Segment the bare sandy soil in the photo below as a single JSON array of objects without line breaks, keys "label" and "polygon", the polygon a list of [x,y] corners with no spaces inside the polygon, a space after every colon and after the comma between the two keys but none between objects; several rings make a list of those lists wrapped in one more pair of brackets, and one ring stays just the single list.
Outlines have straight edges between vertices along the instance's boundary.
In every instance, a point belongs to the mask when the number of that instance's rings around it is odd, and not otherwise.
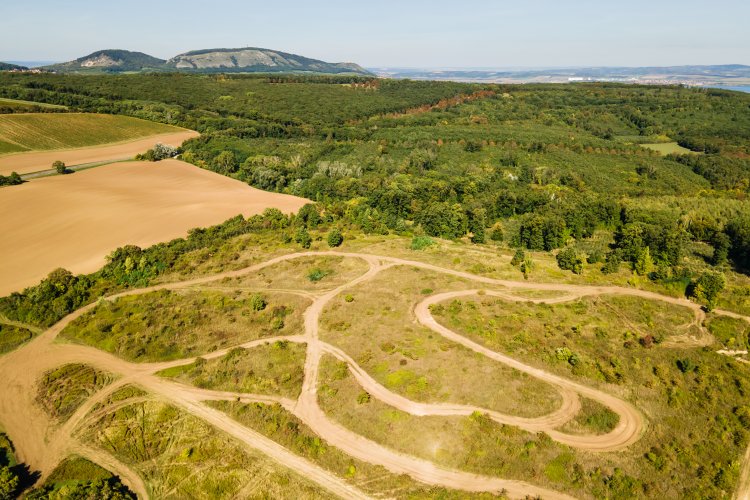
[{"label": "bare sandy soil", "polygon": [[49,169],[54,161],[61,160],[69,166],[104,161],[129,159],[152,148],[157,142],[178,147],[186,140],[200,136],[196,131],[184,130],[178,132],[153,135],[136,140],[111,144],[81,148],[47,151],[38,151],[18,153],[0,156],[0,175],[8,175],[12,172],[23,174]]},{"label": "bare sandy soil", "polygon": [[160,162],[129,162],[109,165],[68,175],[43,178],[17,186],[2,189],[0,196],[0,249],[0,296],[37,283],[56,267],[63,267],[75,273],[93,272],[104,264],[106,255],[126,243],[144,247],[186,235],[190,228],[212,226],[238,214],[249,215],[261,213],[265,208],[277,208],[286,213],[295,212],[308,201],[292,196],[258,190],[243,183],[176,160],[167,160]]}]

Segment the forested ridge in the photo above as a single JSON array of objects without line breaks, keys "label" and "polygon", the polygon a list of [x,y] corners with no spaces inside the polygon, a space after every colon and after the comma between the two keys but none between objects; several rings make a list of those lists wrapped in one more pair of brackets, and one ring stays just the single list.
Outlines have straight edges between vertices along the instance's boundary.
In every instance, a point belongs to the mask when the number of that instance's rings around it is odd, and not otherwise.
[{"label": "forested ridge", "polygon": [[[299,195],[316,201],[315,217],[303,214],[295,218],[234,220],[210,232],[197,232],[188,239],[134,256],[144,263],[137,279],[117,277],[105,286],[141,285],[172,266],[180,253],[194,250],[197,235],[205,246],[215,244],[202,238],[225,238],[245,231],[290,226],[289,234],[327,224],[370,233],[391,233],[491,242],[529,250],[546,251],[569,248],[562,265],[577,270],[576,259],[586,259],[609,274],[626,265],[657,282],[679,283],[686,290],[697,272],[683,261],[695,244],[707,246],[706,267],[731,266],[746,273],[750,265],[750,213],[746,200],[750,186],[750,95],[713,89],[605,84],[545,85],[484,85],[441,82],[417,82],[330,76],[150,75],[89,76],[0,74],[0,97],[64,105],[75,111],[124,114],[199,130],[203,136],[185,143],[181,159],[263,189]],[[90,296],[91,278],[55,277],[68,283],[64,288],[87,290],[80,297],[53,307],[57,297],[40,310],[28,299],[44,287],[2,300],[0,311],[45,325]],[[676,142],[693,152],[663,156],[640,144]],[[106,277],[123,257],[114,253],[109,266],[96,276]]]}]

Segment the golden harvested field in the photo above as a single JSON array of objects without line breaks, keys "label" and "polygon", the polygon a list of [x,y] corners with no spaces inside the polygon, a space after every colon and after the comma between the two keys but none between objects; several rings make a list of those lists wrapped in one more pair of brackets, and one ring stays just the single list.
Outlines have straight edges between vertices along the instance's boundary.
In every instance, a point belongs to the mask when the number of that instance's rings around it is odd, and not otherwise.
[{"label": "golden harvested field", "polygon": [[63,267],[75,273],[93,272],[104,264],[106,255],[118,247],[128,244],[146,246],[186,235],[189,229],[216,224],[241,213],[245,216],[260,213],[267,208],[277,208],[286,213],[295,212],[308,201],[292,196],[258,190],[243,183],[176,160],[166,160],[159,162],[129,162],[109,165],[68,175],[48,177],[3,190],[0,199],[0,233],[6,235],[0,242],[0,296],[36,283],[56,267]]},{"label": "golden harvested field", "polygon": [[24,113],[9,115],[0,115],[0,175],[7,175],[14,171],[20,174],[49,169],[53,161],[60,160],[71,166],[86,163],[130,158],[151,148],[158,142],[179,146],[186,140],[198,136],[198,132],[124,116],[77,113],[50,114],[46,113]]}]

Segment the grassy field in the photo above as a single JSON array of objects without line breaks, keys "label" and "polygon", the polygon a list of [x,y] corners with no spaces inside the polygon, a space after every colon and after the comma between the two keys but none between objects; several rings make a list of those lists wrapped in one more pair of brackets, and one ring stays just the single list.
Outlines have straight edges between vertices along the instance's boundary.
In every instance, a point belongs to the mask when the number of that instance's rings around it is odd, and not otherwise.
[{"label": "grassy field", "polygon": [[67,364],[45,374],[39,384],[36,400],[52,418],[62,422],[66,420],[92,395],[113,381],[112,375],[82,364]]},{"label": "grassy field", "polygon": [[300,334],[303,330],[301,313],[309,301],[294,295],[267,292],[263,295],[267,304],[261,311],[252,308],[253,293],[239,291],[232,294],[209,291],[192,291],[182,292],[160,291],[138,296],[124,297],[111,302],[104,302],[91,312],[80,317],[63,330],[62,338],[91,345],[131,361],[159,361],[186,358],[268,336]]},{"label": "grassy field", "polygon": [[675,142],[668,142],[666,143],[640,144],[643,147],[657,152],[664,156],[671,154],[695,154],[694,152],[688,149],[681,146]]},{"label": "grassy field", "polygon": [[373,279],[346,291],[353,301],[347,302],[345,297],[338,298],[328,305],[322,316],[320,334],[322,339],[341,348],[387,388],[417,401],[432,402],[437,401],[476,405],[506,413],[529,417],[547,414],[557,408],[561,400],[557,391],[551,386],[503,365],[493,362],[463,347],[446,340],[429,330],[414,324],[412,310],[417,303],[433,292],[470,287],[467,281],[431,272],[405,267],[399,267],[383,271]]},{"label": "grassy field", "polygon": [[470,297],[433,306],[432,311],[436,318],[450,328],[460,332],[494,350],[516,356],[528,355],[554,365],[566,373],[615,384],[622,376],[619,369],[623,364],[636,365],[649,350],[675,335],[695,332],[688,326],[693,319],[693,312],[684,307],[627,296],[600,296],[595,298],[583,298],[572,302],[552,305],[527,303],[513,303],[490,297]]},{"label": "grassy field", "polygon": [[171,126],[123,116],[82,113],[62,113],[58,114],[42,113],[24,113],[21,114],[0,115],[0,141],[18,146],[24,150],[48,150],[74,148],[126,141],[152,135],[176,132],[182,130]]},{"label": "grassy field", "polygon": [[61,105],[47,104],[30,101],[6,98],[0,98],[0,114],[2,114],[3,108],[11,109],[15,112],[33,112],[39,108],[43,108],[57,110],[64,110],[68,107]]},{"label": "grassy field", "polygon": [[225,412],[244,425],[264,434],[287,448],[346,479],[367,493],[377,496],[386,490],[392,498],[427,499],[438,498],[443,500],[474,499],[478,500],[498,497],[490,494],[468,493],[427,486],[417,482],[404,475],[397,475],[389,472],[385,469],[350,457],[321,439],[296,417],[279,405],[253,404],[245,404],[234,402],[216,401],[209,404]]},{"label": "grassy field", "polygon": [[328,256],[312,256],[279,263],[252,274],[224,282],[228,286],[237,286],[257,288],[306,290],[312,291],[333,289],[358,277],[367,271],[367,266],[364,261],[360,259]]},{"label": "grassy field", "polygon": [[301,392],[306,344],[278,341],[273,343],[249,349],[234,348],[221,358],[207,360],[200,358],[194,363],[162,371],[159,375],[167,377],[205,389],[246,393],[278,395],[295,399]]},{"label": "grassy field", "polygon": [[[542,305],[515,303],[483,297],[448,302],[432,308],[436,319],[450,328],[492,349],[509,354],[526,363],[594,385],[633,402],[646,416],[649,426],[640,441],[626,450],[599,455],[602,464],[618,468],[633,481],[635,496],[659,496],[687,498],[729,497],[738,477],[738,461],[747,446],[748,406],[741,403],[750,385],[750,373],[744,365],[713,352],[718,347],[668,347],[660,343],[687,331],[693,315],[684,308],[628,297],[585,298],[568,304]],[[607,412],[584,401],[583,413],[561,429],[570,432],[603,432],[615,423]],[[709,319],[709,327],[721,341],[735,343],[748,328],[733,321]],[[575,462],[586,464],[586,454],[575,453]]]},{"label": "grassy field", "polygon": [[0,324],[0,355],[9,352],[22,344],[33,338],[33,332],[21,327],[13,325]]},{"label": "grassy field", "polygon": [[136,402],[107,413],[93,423],[84,436],[92,445],[103,448],[134,469],[142,476],[153,498],[212,498],[216,499],[249,498],[309,499],[325,497],[325,493],[311,483],[260,454],[241,447],[230,438],[197,419],[168,405],[156,402]]},{"label": "grassy field", "polygon": [[[359,397],[363,390],[340,362],[328,357],[323,360],[318,394],[320,405],[330,417],[358,433],[398,451],[423,458],[448,467],[493,476],[531,481],[537,484],[570,491],[572,485],[567,484],[572,463],[572,450],[553,441],[543,433],[533,434],[514,427],[498,424],[479,412],[467,417],[413,416],[389,406],[373,398],[363,403]],[[555,462],[563,462],[564,471],[548,471]],[[572,487],[577,494],[581,493],[580,487]]]}]

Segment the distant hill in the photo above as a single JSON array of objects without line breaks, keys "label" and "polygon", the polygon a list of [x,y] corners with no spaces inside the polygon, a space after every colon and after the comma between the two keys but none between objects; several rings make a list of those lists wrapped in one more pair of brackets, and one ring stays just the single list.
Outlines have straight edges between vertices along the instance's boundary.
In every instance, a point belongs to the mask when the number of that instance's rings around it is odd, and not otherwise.
[{"label": "distant hill", "polygon": [[209,73],[226,72],[262,72],[348,74],[371,75],[368,71],[355,63],[331,63],[283,52],[259,48],[239,48],[237,49],[210,49],[191,51],[176,56],[166,61],[142,53],[123,50],[101,50],[73,61],[45,66],[43,69],[63,73],[94,73],[168,71]]},{"label": "distant hill", "polygon": [[327,73],[349,73],[368,74],[367,70],[354,63],[330,63],[297,55],[266,49],[249,47],[234,49],[210,49],[193,51],[178,55],[166,62],[167,66],[178,70],[244,72],[304,72]]},{"label": "distant hill", "polygon": [[709,84],[714,83],[731,84],[735,82],[742,84],[750,80],[750,66],[740,65],[712,65],[706,66],[638,67],[592,67],[513,70],[501,69],[421,69],[399,68],[381,68],[372,70],[377,74],[390,77],[429,80],[479,81],[507,83],[585,81],[616,81],[638,83],[668,83]]},{"label": "distant hill", "polygon": [[26,68],[26,67],[8,63],[0,62],[0,71],[21,70],[25,70],[29,68]]},{"label": "distant hill", "polygon": [[101,50],[77,59],[73,61],[45,66],[44,69],[62,73],[77,72],[136,72],[152,70],[158,70],[164,67],[165,61],[140,52],[133,52],[125,50],[107,49],[109,50]]}]

